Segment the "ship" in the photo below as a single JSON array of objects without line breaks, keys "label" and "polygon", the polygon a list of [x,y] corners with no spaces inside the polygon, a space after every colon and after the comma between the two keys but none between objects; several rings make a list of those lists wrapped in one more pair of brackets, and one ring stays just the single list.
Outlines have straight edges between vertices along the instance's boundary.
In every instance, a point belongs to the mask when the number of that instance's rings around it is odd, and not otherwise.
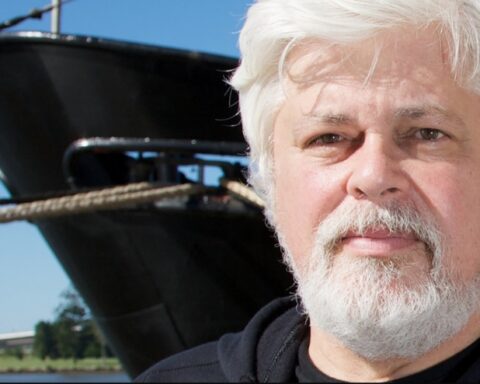
[{"label": "ship", "polygon": [[[277,297],[287,295],[292,286],[292,279],[282,263],[282,256],[273,232],[265,222],[262,204],[228,187],[232,183],[247,188],[248,147],[243,137],[237,97],[225,80],[238,63],[236,58],[92,37],[43,32],[0,33],[0,174],[12,197],[10,202],[19,206],[53,201],[100,196],[104,193],[127,193],[127,199],[120,205],[99,205],[78,211],[65,209],[50,215],[28,215],[24,217],[37,227],[88,306],[98,326],[129,376],[134,377],[160,359],[216,338],[225,333],[239,331],[260,307]],[[146,191],[175,191],[164,196],[160,194],[144,199],[128,200],[128,193],[135,190]]]}]

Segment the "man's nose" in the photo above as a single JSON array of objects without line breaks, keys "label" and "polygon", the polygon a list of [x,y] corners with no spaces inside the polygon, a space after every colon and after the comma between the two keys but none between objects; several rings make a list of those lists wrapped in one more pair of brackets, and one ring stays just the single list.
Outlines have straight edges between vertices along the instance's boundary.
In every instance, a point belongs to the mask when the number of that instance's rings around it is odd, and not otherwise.
[{"label": "man's nose", "polygon": [[365,140],[361,147],[357,151],[357,155],[354,160],[353,169],[347,183],[347,193],[357,199],[363,199],[378,202],[384,202],[393,198],[399,198],[407,191],[409,184],[408,178],[400,164],[400,157],[393,147],[388,145],[379,137],[373,137]]}]

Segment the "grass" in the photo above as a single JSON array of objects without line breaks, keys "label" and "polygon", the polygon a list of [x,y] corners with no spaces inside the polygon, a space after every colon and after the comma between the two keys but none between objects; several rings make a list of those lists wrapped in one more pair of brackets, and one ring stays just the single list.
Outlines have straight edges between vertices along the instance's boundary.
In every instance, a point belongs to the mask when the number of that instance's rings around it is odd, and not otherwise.
[{"label": "grass", "polygon": [[96,371],[121,371],[122,368],[117,358],[91,358],[79,359],[75,361],[72,359],[48,359],[42,360],[36,357],[30,356],[26,356],[21,359],[11,356],[0,356],[0,373],[38,372],[56,372],[79,371],[95,372]]}]

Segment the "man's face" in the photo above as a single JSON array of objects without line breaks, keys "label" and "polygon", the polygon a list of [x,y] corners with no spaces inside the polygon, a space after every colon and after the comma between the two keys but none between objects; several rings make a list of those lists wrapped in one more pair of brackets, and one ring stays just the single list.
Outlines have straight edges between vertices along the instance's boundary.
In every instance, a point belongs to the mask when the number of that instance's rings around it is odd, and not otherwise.
[{"label": "man's face", "polygon": [[[480,129],[480,97],[460,87],[453,81],[442,45],[434,35],[426,32],[422,35],[404,32],[384,38],[381,54],[372,73],[373,44],[369,42],[351,49],[346,59],[340,51],[311,42],[293,52],[289,60],[291,76],[285,80],[286,100],[280,109],[274,124],[273,149],[275,188],[275,223],[300,280],[315,256],[316,232],[323,220],[346,207],[409,207],[428,222],[432,222],[442,237],[442,255],[437,260],[453,281],[472,282],[480,273]],[[399,275],[410,288],[422,285],[433,265],[432,248],[412,230],[389,232],[385,227],[372,225],[359,232],[352,229],[338,238],[329,255],[333,275],[337,264],[369,260],[387,264],[391,261],[402,271]],[[356,289],[346,284],[346,289]]]}]

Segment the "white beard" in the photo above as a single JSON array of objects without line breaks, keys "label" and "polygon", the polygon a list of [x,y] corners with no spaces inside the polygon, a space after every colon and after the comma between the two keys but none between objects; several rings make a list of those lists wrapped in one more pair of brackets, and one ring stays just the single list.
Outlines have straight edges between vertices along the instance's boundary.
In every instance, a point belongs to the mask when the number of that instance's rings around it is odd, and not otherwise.
[{"label": "white beard", "polygon": [[[433,221],[424,219],[412,207],[393,205],[386,207],[379,207],[371,203],[354,203],[341,205],[321,223],[316,232],[316,240],[312,253],[303,265],[296,264],[279,232],[279,239],[284,249],[287,263],[294,273],[298,286],[298,292],[312,325],[332,335],[348,349],[369,360],[386,360],[394,358],[415,358],[426,353],[460,331],[479,307],[480,279],[467,284],[457,283],[453,273],[447,271],[443,261],[442,239]],[[426,244],[425,257],[432,257],[430,270],[423,271],[410,262],[408,257],[383,259],[345,255],[338,252],[339,241],[350,229],[360,233],[372,228],[384,228],[394,232],[412,232]]]}]

